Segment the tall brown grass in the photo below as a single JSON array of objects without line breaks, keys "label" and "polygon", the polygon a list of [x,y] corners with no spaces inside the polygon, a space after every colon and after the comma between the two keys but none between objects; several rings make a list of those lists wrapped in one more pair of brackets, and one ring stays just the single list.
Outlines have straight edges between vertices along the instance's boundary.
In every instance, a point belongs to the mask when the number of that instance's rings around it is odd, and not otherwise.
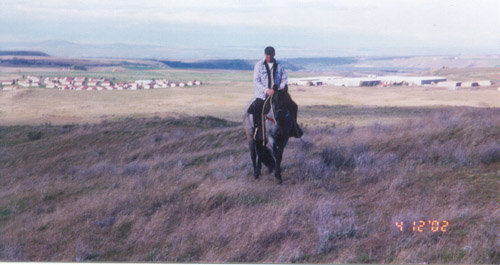
[{"label": "tall brown grass", "polygon": [[[0,261],[126,261],[215,262],[332,262],[367,263],[500,263],[500,192],[500,109],[457,108],[430,112],[426,117],[390,125],[377,123],[362,127],[307,127],[303,141],[292,139],[286,149],[283,161],[283,185],[274,184],[272,175],[265,175],[259,180],[253,180],[250,158],[243,128],[238,124],[210,117],[133,119],[119,122],[57,126],[53,125],[0,127]],[[446,220],[450,223],[447,232],[399,232],[394,222],[409,223],[419,220]]]}]

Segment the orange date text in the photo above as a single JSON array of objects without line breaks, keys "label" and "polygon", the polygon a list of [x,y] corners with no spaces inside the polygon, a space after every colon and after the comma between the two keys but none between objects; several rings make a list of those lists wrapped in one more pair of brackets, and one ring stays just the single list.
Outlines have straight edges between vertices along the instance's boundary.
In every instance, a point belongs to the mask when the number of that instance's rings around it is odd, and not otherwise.
[{"label": "orange date text", "polygon": [[396,229],[402,232],[407,231],[407,229],[409,229],[413,232],[423,233],[424,232],[447,232],[447,230],[449,226],[449,222],[448,221],[426,220],[428,221],[418,220],[420,221],[415,221],[407,223],[403,222],[404,221],[399,222],[395,222]]}]

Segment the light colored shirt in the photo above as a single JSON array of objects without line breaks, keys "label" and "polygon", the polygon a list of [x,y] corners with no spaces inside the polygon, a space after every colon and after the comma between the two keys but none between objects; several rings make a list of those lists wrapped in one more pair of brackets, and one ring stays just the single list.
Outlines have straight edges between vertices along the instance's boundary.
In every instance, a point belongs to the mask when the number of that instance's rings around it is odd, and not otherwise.
[{"label": "light colored shirt", "polygon": [[[278,84],[280,89],[284,89],[285,85],[287,85],[287,76],[285,71],[282,65],[275,61],[274,65],[272,66],[268,63],[270,69],[271,81],[271,85],[269,88],[269,77],[264,63],[265,59],[256,63],[254,70],[254,74],[253,78],[254,82],[254,94],[255,98],[260,98],[265,100],[266,95],[266,91],[271,88],[274,84]],[[272,76],[273,74],[272,67],[277,67],[276,68],[276,75]]]},{"label": "light colored shirt", "polygon": [[271,87],[275,86],[274,85],[274,69],[273,71],[274,62],[270,62],[269,64],[268,62],[268,66],[270,70],[271,82]]}]

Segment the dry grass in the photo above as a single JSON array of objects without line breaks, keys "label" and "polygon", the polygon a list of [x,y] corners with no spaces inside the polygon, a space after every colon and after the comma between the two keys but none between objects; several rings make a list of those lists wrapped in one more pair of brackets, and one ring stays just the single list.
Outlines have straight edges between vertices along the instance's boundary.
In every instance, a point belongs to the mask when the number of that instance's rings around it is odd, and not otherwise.
[{"label": "dry grass", "polygon": [[[193,87],[157,89],[138,91],[62,91],[51,89],[23,89],[16,91],[0,91],[0,125],[30,125],[48,122],[55,124],[98,122],[105,120],[117,120],[131,117],[138,118],[171,115],[178,116],[187,115],[192,116],[207,115],[239,122],[242,109],[253,96],[252,72],[248,71],[191,71],[170,69],[151,71],[128,71],[120,73],[104,72],[24,72],[17,74],[34,74],[46,76],[81,76],[114,78],[118,80],[132,80],[153,78],[175,80],[202,80],[204,85]],[[500,107],[499,92],[493,87],[466,89],[461,89],[454,91],[432,87],[338,87],[328,86],[312,87],[290,86],[290,93],[300,107],[299,121],[305,125],[316,126],[330,125],[334,122],[338,125],[368,125],[374,122],[391,123],[403,120],[409,116],[413,118],[419,111],[425,115],[426,109],[448,106]],[[409,113],[403,109],[394,116],[384,114],[393,112],[390,107],[407,108],[411,111],[417,107],[421,109]],[[494,69],[483,73],[484,77],[495,77]],[[362,111],[354,112],[345,106],[363,107]],[[325,108],[332,116],[318,115],[325,112]],[[449,70],[453,73],[458,72],[457,76],[461,76],[460,72]],[[339,111],[331,112],[328,108]],[[385,110],[378,107],[388,107]]]},{"label": "dry grass", "polygon": [[[423,117],[389,125],[376,123],[365,126],[308,127],[303,141],[292,139],[286,149],[283,161],[283,185],[274,185],[273,176],[265,174],[258,182],[253,179],[250,158],[243,128],[237,123],[209,117],[128,119],[123,121],[81,124],[0,127],[0,260],[47,261],[160,261],[183,262],[274,262],[481,263],[500,263],[499,223],[500,154],[500,113],[498,109],[451,108],[446,110],[429,110]],[[420,219],[448,220],[450,225],[447,233],[400,233],[393,224],[397,221],[409,222]],[[405,109],[393,109],[391,113],[407,113]],[[383,113],[384,109],[373,108],[374,113]]]}]

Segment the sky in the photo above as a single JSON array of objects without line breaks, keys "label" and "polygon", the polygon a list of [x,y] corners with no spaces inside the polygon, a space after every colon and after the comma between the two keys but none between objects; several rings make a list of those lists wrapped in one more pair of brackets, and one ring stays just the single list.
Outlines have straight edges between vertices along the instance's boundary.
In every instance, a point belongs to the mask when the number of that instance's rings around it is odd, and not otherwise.
[{"label": "sky", "polygon": [[442,54],[469,55],[500,54],[500,0],[334,0],[326,1],[316,0],[228,1],[224,0],[186,1],[154,0],[87,0],[83,1],[39,0],[1,0],[0,5],[0,50],[22,48],[39,48],[54,55],[98,56],[108,55],[112,57],[128,56],[140,58],[152,57],[170,59],[201,59],[260,58],[266,46],[271,45],[276,48],[277,56],[286,57],[388,56],[413,55],[435,55]]}]

